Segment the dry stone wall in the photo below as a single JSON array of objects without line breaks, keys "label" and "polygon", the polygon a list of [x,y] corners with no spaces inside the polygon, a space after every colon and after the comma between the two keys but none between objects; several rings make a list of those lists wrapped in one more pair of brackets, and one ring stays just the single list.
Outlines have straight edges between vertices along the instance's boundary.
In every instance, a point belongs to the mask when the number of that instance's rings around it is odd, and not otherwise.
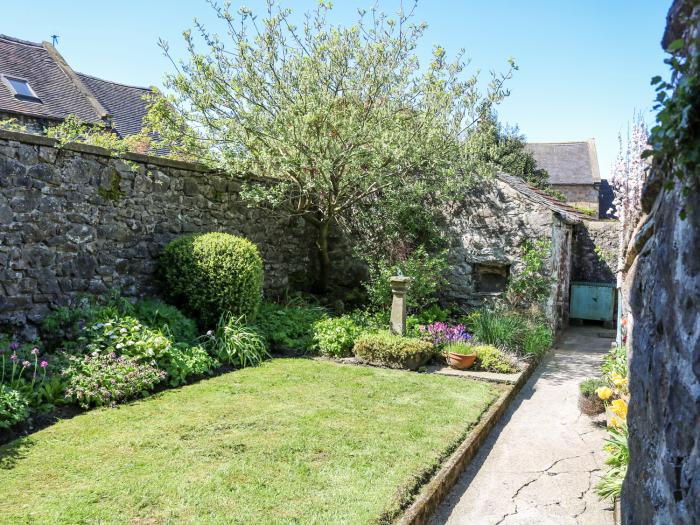
[{"label": "dry stone wall", "polygon": [[23,331],[25,337],[31,336],[35,326],[50,308],[81,292],[101,293],[116,287],[129,296],[142,296],[159,292],[156,276],[157,258],[162,246],[176,236],[192,232],[223,231],[248,237],[258,246],[265,263],[265,289],[271,293],[279,292],[289,284],[290,276],[307,273],[311,251],[310,237],[303,223],[276,218],[245,206],[238,196],[238,182],[230,177],[212,173],[197,165],[136,155],[130,157],[135,169],[95,147],[78,145],[57,149],[50,140],[43,137],[0,131],[0,329]]},{"label": "dry stone wall", "polygon": [[610,220],[584,220],[582,224],[577,226],[574,231],[573,263],[572,276],[573,281],[616,283],[615,273],[619,256],[620,228],[620,221]]}]

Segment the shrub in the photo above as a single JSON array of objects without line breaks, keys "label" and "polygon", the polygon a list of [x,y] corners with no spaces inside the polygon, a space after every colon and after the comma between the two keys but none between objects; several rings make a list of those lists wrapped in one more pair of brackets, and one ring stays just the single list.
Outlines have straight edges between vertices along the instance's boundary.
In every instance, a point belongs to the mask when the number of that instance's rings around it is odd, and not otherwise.
[{"label": "shrub", "polygon": [[486,371],[500,373],[512,373],[517,372],[517,367],[514,358],[492,345],[475,345],[473,348],[477,355],[476,362],[476,368]]},{"label": "shrub", "polygon": [[404,261],[394,264],[381,260],[370,266],[370,279],[364,284],[371,304],[374,309],[384,309],[390,306],[392,298],[391,288],[389,278],[394,275],[405,275],[412,279],[407,297],[407,306],[410,311],[419,311],[436,304],[439,290],[446,282],[444,274],[448,266],[445,254],[429,255],[423,247],[419,247]]},{"label": "shrub", "polygon": [[533,243],[529,241],[525,241],[522,259],[523,267],[518,275],[511,277],[506,293],[506,297],[510,304],[514,306],[528,305],[534,303],[538,303],[546,299],[550,291],[551,278],[543,275],[546,261],[551,257],[551,239],[540,239]]},{"label": "shrub", "polygon": [[184,236],[171,241],[164,249],[160,257],[161,272],[167,284],[169,296],[178,304],[183,305],[188,312],[199,318],[202,323],[211,325],[217,322],[222,315],[229,314],[239,317],[244,316],[251,322],[256,316],[262,298],[263,263],[256,246],[247,239],[223,233],[208,233]]},{"label": "shrub", "polygon": [[514,352],[520,352],[527,328],[527,322],[525,318],[517,314],[499,310],[481,309],[473,312],[466,318],[466,323],[470,331],[479,342],[486,344],[501,347]]},{"label": "shrub", "polygon": [[356,340],[362,332],[362,328],[349,316],[324,319],[314,322],[313,329],[314,348],[323,355],[335,357],[346,357],[352,354],[352,348]]},{"label": "shrub", "polygon": [[0,383],[0,428],[8,428],[23,421],[28,418],[29,414],[28,402],[20,392]]},{"label": "shrub", "polygon": [[239,367],[256,366],[269,356],[266,343],[264,339],[255,328],[245,325],[241,318],[237,319],[231,316],[224,315],[220,319],[215,329],[208,332],[204,338],[205,344],[210,352],[223,362]]},{"label": "shrub", "polygon": [[429,342],[418,339],[398,336],[387,331],[361,335],[356,341],[353,348],[354,355],[362,362],[374,365],[414,370],[425,364],[434,354],[433,345]]},{"label": "shrub", "polygon": [[158,367],[166,372],[170,386],[178,386],[185,383],[189,377],[209,374],[216,368],[220,366],[219,361],[211,356],[202,346],[196,345],[174,344],[165,351],[157,363]]},{"label": "shrub", "polygon": [[264,303],[261,308],[259,320],[257,326],[272,349],[285,350],[308,351],[312,349],[314,344],[314,323],[328,316],[326,310],[317,306],[293,305],[281,305],[274,303]]},{"label": "shrub", "polygon": [[171,335],[174,341],[179,342],[191,343],[197,338],[198,334],[197,327],[194,321],[182,313],[179,309],[160,300],[156,299],[143,299],[136,302],[133,309],[133,315],[146,326],[153,329],[158,330]]},{"label": "shrub", "polygon": [[68,379],[67,397],[85,408],[92,406],[111,406],[129,399],[146,396],[154,387],[166,377],[166,373],[151,365],[139,362],[135,359],[110,353],[105,355],[70,356],[70,366],[63,372]]},{"label": "shrub", "polygon": [[527,355],[531,355],[539,358],[545,354],[548,349],[553,345],[553,335],[551,329],[546,325],[539,323],[535,323],[535,324],[527,328],[522,339],[522,352]]}]

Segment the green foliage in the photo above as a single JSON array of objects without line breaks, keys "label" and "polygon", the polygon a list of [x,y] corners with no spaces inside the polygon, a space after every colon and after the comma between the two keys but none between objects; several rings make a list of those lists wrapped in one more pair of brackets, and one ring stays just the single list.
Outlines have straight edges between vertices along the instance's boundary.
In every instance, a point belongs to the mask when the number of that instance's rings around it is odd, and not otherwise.
[{"label": "green foliage", "polygon": [[596,487],[596,492],[600,498],[612,501],[621,495],[623,482],[627,472],[627,467],[629,462],[628,429],[627,425],[623,423],[620,428],[608,427],[609,436],[606,440],[605,449],[609,454],[605,462],[610,467],[601,478]]},{"label": "green foliage", "polygon": [[[682,37],[670,43],[666,51],[672,55],[664,61],[671,69],[671,79],[665,82],[659,75],[652,78],[651,84],[656,86],[656,126],[652,128],[649,139],[650,149],[643,155],[653,155],[658,174],[663,172],[667,188],[672,188],[676,179],[682,183],[685,194],[695,188],[700,178],[700,110],[700,55],[688,51],[697,44],[692,29],[697,26],[697,10],[689,9],[691,19],[682,21],[688,29]],[[686,210],[681,209],[681,218],[685,218]]]},{"label": "green foliage", "polygon": [[312,350],[314,343],[314,324],[318,321],[327,317],[327,311],[321,307],[298,304],[281,305],[276,303],[263,303],[257,324],[271,348],[278,350],[290,350],[306,352]]},{"label": "green foliage", "polygon": [[624,346],[614,346],[605,357],[601,366],[603,373],[607,376],[613,373],[619,374],[620,376],[624,378],[628,377],[628,363],[627,348]]},{"label": "green foliage", "polygon": [[223,314],[214,330],[207,332],[203,339],[210,353],[216,356],[222,362],[238,367],[256,366],[269,356],[264,338],[255,328],[245,325],[242,318],[237,318]]},{"label": "green foliage", "polygon": [[482,343],[495,346],[516,354],[531,355],[537,358],[541,357],[553,345],[553,335],[551,329],[538,319],[529,319],[520,314],[501,309],[491,309],[486,308],[472,311],[466,318],[464,322],[476,340]]},{"label": "green foliage", "polygon": [[103,355],[70,356],[71,365],[63,372],[68,379],[67,396],[84,408],[92,406],[111,406],[129,399],[146,396],[155,386],[165,378],[166,373],[152,365],[140,362],[135,359],[122,356],[118,357],[113,353]]},{"label": "green foliage", "polygon": [[523,247],[523,254],[522,259],[523,267],[517,275],[511,277],[506,293],[506,297],[512,306],[525,306],[539,303],[546,299],[550,291],[551,279],[543,274],[546,262],[551,256],[551,239],[540,239],[535,242],[526,241]]},{"label": "green foliage", "polygon": [[596,390],[598,388],[607,385],[606,381],[601,378],[588,378],[579,383],[579,390],[582,395],[586,397],[597,397]]},{"label": "green foliage", "polygon": [[0,119],[0,129],[17,132],[23,132],[21,133],[27,132],[27,127],[19,122],[16,118],[9,118],[5,119]]},{"label": "green foliage", "polygon": [[466,342],[452,342],[445,345],[444,350],[445,354],[452,353],[460,355],[470,355],[476,353],[476,346]]},{"label": "green foliage", "polygon": [[244,316],[250,322],[255,319],[262,297],[263,263],[255,244],[246,239],[223,233],[208,233],[184,236],[171,241],[163,250],[160,260],[162,274],[167,284],[167,292],[171,298],[206,325],[217,323],[222,315],[229,314],[237,317]]},{"label": "green foliage", "polygon": [[186,343],[194,341],[198,335],[196,323],[191,319],[187,317],[177,308],[158,299],[141,299],[134,304],[133,315],[146,326],[156,330],[159,330],[170,335],[174,341]]},{"label": "green foliage", "polygon": [[593,208],[592,208],[585,206],[573,204],[574,205],[571,205],[576,211],[582,214],[592,217],[597,217],[598,213],[596,212],[598,211]]},{"label": "green foliage", "polygon": [[365,283],[369,300],[373,308],[379,310],[388,308],[391,304],[392,296],[390,282],[390,276],[403,275],[412,279],[407,297],[407,308],[412,312],[419,312],[424,309],[433,307],[437,303],[439,290],[446,282],[444,274],[448,266],[445,252],[438,255],[431,255],[421,246],[409,255],[405,260],[398,263],[392,264],[385,260],[377,260],[374,266],[370,268],[370,276],[369,281]]},{"label": "green foliage", "polygon": [[27,401],[20,392],[4,384],[0,384],[0,429],[8,428],[23,421],[29,417],[29,407]]},{"label": "green foliage", "polygon": [[419,339],[399,336],[386,331],[363,334],[356,341],[353,348],[353,352],[358,360],[373,365],[414,370],[425,364],[434,354],[434,349],[431,343]]},{"label": "green foliage", "polygon": [[322,319],[314,323],[313,328],[314,347],[323,355],[334,357],[346,357],[352,355],[352,349],[355,341],[362,332],[362,327],[357,324],[350,315],[341,317]]},{"label": "green foliage", "polygon": [[522,352],[527,355],[531,355],[537,358],[542,357],[553,344],[553,334],[551,329],[544,324],[534,320],[529,323],[522,340]]},{"label": "green foliage", "polygon": [[477,368],[486,371],[507,374],[517,372],[517,367],[515,363],[515,359],[492,345],[473,345],[472,347],[477,356],[475,363]]},{"label": "green foliage", "polygon": [[[477,75],[465,76],[466,63],[461,53],[451,61],[442,47],[435,46],[431,59],[421,68],[416,51],[426,26],[413,23],[408,12],[391,19],[373,8],[371,17],[363,10],[356,24],[347,28],[329,23],[330,4],[321,1],[300,28],[293,23],[291,12],[270,1],[267,15],[256,16],[247,8],[232,13],[226,5],[215,12],[228,29],[230,45],[198,24],[196,33],[184,32],[190,60],[164,81],[172,96],[154,105],[149,119],[156,132],[176,151],[227,172],[251,175],[241,194],[250,204],[272,209],[284,215],[304,218],[317,231],[321,288],[328,284],[330,261],[329,230],[332,225],[350,226],[361,208],[383,209],[385,197],[405,190],[429,204],[427,196],[447,198],[455,193],[439,191],[441,187],[456,190],[471,179],[466,138],[509,92],[504,86],[518,67],[509,59],[507,73],[493,74],[483,93]],[[261,184],[256,177],[273,178],[276,184]],[[205,49],[201,52],[194,34],[201,34]],[[167,55],[169,45],[160,43]]]}]

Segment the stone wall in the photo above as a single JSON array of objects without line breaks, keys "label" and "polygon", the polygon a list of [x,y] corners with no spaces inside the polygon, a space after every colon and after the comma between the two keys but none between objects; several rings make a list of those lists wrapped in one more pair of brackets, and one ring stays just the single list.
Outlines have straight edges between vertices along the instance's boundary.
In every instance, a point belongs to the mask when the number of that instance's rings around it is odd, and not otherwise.
[{"label": "stone wall", "polygon": [[[622,518],[626,525],[646,524],[665,525],[700,523],[700,193],[695,189],[684,196],[678,180],[670,191],[663,188],[668,176],[653,169],[642,195],[644,216],[637,227],[626,258],[628,270],[625,286],[631,309],[629,348],[630,352],[630,399],[628,416],[630,461],[622,495]],[[671,8],[664,42],[666,46],[681,36],[697,45],[700,29],[696,26],[685,29],[685,16],[697,3],[676,0]],[[688,174],[690,183],[697,184],[697,172]],[[695,107],[691,113],[696,120],[699,107]],[[679,216],[682,208],[687,212],[684,220]],[[700,54],[700,49],[693,47],[691,53]]]},{"label": "stone wall", "polygon": [[562,193],[566,198],[567,203],[573,205],[591,209],[594,210],[597,217],[599,204],[598,188],[593,185],[586,185],[580,184],[576,185],[568,184],[552,184],[553,189]]},{"label": "stone wall", "polygon": [[546,307],[546,313],[555,328],[560,329],[568,322],[569,283],[571,267],[572,224],[564,220],[544,204],[529,197],[502,180],[497,180],[490,184],[485,184],[471,191],[461,203],[449,212],[449,230],[452,241],[448,257],[452,268],[448,278],[449,284],[446,290],[446,299],[471,307],[483,306],[502,294],[508,279],[498,279],[516,274],[522,270],[521,260],[525,241],[545,238],[552,241],[552,255],[547,264],[547,273],[552,279],[552,288]]},{"label": "stone wall", "polygon": [[27,133],[42,134],[48,126],[58,123],[57,122],[46,118],[32,117],[25,115],[4,112],[0,111],[0,121],[14,119],[14,125],[23,126]]},{"label": "stone wall", "polygon": [[136,167],[135,173],[125,162],[110,157],[101,149],[82,144],[56,149],[52,141],[44,137],[0,131],[0,330],[23,330],[25,337],[33,335],[33,327],[52,307],[81,292],[102,292],[117,287],[130,297],[158,292],[156,276],[157,257],[163,245],[176,236],[192,232],[221,231],[246,236],[258,245],[265,263],[265,289],[273,294],[288,286],[290,276],[308,273],[311,242],[303,223],[274,218],[257,210],[247,208],[238,197],[238,182],[230,177],[214,174],[199,166],[138,155],[129,156]]},{"label": "stone wall", "polygon": [[574,228],[574,235],[572,281],[616,283],[615,274],[619,251],[619,245],[620,225],[619,221],[585,220]]}]

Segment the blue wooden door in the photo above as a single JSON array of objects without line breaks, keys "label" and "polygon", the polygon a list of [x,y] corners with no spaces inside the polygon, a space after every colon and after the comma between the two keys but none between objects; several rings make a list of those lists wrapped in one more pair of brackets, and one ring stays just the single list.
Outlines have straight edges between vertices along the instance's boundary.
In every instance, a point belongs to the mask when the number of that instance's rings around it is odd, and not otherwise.
[{"label": "blue wooden door", "polygon": [[614,285],[606,283],[597,283],[571,282],[570,307],[570,318],[579,319],[605,321],[613,321],[614,317]]}]

